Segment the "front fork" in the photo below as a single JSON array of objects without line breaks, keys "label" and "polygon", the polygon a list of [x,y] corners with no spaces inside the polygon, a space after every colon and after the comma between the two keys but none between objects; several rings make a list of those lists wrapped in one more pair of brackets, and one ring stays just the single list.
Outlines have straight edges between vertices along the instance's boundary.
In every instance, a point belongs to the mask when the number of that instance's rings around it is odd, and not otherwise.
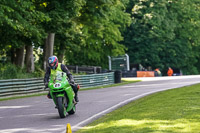
[{"label": "front fork", "polygon": [[[62,93],[56,94],[50,91],[50,94],[56,106],[57,106],[57,99],[58,97],[62,97],[65,99],[62,99],[67,101],[65,101],[65,105],[64,105],[66,109],[67,112],[71,110],[73,108],[74,104],[75,104],[74,99],[75,94],[73,90],[71,88],[71,91],[67,91]],[[68,96],[68,100],[66,96],[66,94]]]},{"label": "front fork", "polygon": [[[57,98],[59,97],[63,97],[64,98],[65,97],[64,101],[65,99],[66,101],[66,97],[64,93],[58,94],[53,94],[51,91],[50,94],[56,106],[57,106]],[[67,103],[67,102],[68,101],[64,102]]]}]

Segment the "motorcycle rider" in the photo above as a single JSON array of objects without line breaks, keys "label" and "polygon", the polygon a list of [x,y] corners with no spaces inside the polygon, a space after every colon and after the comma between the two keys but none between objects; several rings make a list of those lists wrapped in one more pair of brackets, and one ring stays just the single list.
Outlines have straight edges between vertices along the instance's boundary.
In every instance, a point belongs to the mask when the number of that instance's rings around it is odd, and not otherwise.
[{"label": "motorcycle rider", "polygon": [[[78,99],[78,94],[77,96],[78,91],[78,88],[74,81],[73,77],[69,70],[68,69],[65,65],[58,62],[58,58],[56,56],[52,56],[48,58],[48,62],[49,66],[47,67],[44,79],[44,83],[46,88],[48,88],[49,76],[51,75],[51,71],[52,73],[58,71],[65,72],[68,78],[68,80],[73,89],[73,90],[75,94],[75,100],[76,102],[80,101]],[[49,92],[47,96],[47,97],[51,99],[50,92]]]}]

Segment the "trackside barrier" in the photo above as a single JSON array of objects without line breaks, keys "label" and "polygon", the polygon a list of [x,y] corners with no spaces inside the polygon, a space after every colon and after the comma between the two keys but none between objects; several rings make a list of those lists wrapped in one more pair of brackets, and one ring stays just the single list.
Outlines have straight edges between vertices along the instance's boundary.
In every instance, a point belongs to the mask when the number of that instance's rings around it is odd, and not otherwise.
[{"label": "trackside barrier", "polygon": [[137,71],[137,77],[155,77],[155,72],[153,71]]},{"label": "trackside barrier", "polygon": [[80,86],[80,88],[87,88],[96,86],[100,86],[105,85],[114,84],[114,72],[110,72],[112,73],[97,74],[85,75],[76,76],[74,77],[76,84],[77,82]]},{"label": "trackside barrier", "polygon": [[[22,95],[27,95],[33,93],[37,93],[45,91],[43,89],[44,87],[43,78],[32,78],[30,79],[16,79],[4,80],[0,80],[0,98],[7,97]],[[76,83],[80,85],[80,89],[82,89],[92,87],[105,85],[114,84],[114,72],[109,72],[111,73],[96,74],[86,75],[82,75],[74,76],[74,79]]]},{"label": "trackside barrier", "polygon": [[7,96],[15,96],[23,94],[26,95],[26,94],[35,93],[43,91],[44,86],[43,79],[41,78],[32,78],[30,79],[16,79],[4,80],[0,80],[0,98]]},{"label": "trackside barrier", "polygon": [[84,72],[88,74],[92,74],[101,73],[101,71],[102,71],[100,66],[77,66],[67,65],[67,67],[71,72],[78,73]]}]

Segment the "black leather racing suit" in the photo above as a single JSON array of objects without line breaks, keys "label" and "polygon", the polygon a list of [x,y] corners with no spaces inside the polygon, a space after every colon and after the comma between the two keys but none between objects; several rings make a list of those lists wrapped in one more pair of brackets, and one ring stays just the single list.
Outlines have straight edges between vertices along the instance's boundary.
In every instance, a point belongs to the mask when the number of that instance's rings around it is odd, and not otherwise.
[{"label": "black leather racing suit", "polygon": [[[64,64],[61,64],[61,70],[66,73],[67,77],[69,78],[69,82],[74,83],[74,80],[72,75],[68,69]],[[48,83],[49,82],[49,78],[51,73],[51,68],[49,67],[47,67],[44,79],[44,83]]]}]

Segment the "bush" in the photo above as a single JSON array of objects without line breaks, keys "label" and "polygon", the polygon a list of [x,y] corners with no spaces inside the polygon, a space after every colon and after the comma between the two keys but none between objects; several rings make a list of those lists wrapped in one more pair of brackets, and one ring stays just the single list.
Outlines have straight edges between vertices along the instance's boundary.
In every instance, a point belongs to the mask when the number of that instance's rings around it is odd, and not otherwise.
[{"label": "bush", "polygon": [[2,64],[1,67],[1,79],[6,79],[17,78],[18,70],[18,69],[15,65],[9,64],[4,66]]},{"label": "bush", "polygon": [[33,72],[34,77],[44,77],[45,74],[44,69],[43,71],[40,67],[36,66],[35,67],[35,72]]},{"label": "bush", "polygon": [[44,75],[44,71],[40,68],[36,66],[35,71],[36,72],[31,73],[27,73],[26,71],[26,67],[23,68],[23,69],[13,64],[8,64],[4,65],[0,64],[0,79],[21,79],[30,78],[43,77]]}]

